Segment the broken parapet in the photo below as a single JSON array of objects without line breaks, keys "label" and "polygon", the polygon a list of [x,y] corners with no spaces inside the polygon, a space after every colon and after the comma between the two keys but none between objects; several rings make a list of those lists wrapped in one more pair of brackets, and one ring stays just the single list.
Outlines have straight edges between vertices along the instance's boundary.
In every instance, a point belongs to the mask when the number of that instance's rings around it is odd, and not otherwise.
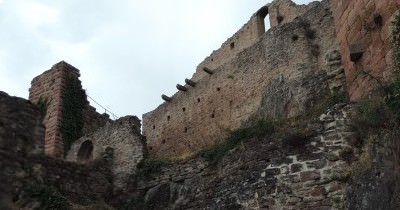
[{"label": "broken parapet", "polygon": [[272,27],[282,24],[286,23],[291,22],[297,17],[301,16],[311,8],[318,5],[318,3],[317,2],[313,2],[307,5],[298,5],[292,1],[290,0],[276,0],[271,3],[268,5],[269,19],[271,28]]},{"label": "broken parapet", "polygon": [[114,151],[112,157],[111,169],[114,175],[114,185],[120,188],[125,186],[129,175],[133,173],[136,169],[137,164],[142,160],[146,152],[146,148],[144,139],[140,132],[141,124],[139,119],[135,116],[127,116],[120,118],[114,122],[108,123],[102,128],[90,135],[81,138],[73,144],[67,156],[67,160],[71,161],[84,163],[93,161],[103,157],[108,151]]}]

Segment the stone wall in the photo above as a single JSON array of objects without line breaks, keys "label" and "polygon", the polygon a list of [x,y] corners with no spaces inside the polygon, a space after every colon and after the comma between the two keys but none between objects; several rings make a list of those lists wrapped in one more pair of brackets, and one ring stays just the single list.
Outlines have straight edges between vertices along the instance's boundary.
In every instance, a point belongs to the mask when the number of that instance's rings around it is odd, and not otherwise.
[{"label": "stone wall", "polygon": [[250,20],[239,29],[233,36],[229,38],[222,44],[220,48],[212,52],[210,56],[209,56],[197,66],[196,71],[192,78],[196,82],[203,78],[207,76],[207,73],[202,70],[206,67],[211,70],[213,70],[217,68],[223,64],[235,58],[239,52],[248,47],[256,43],[265,32],[265,22],[264,20],[268,13],[268,7],[264,6],[251,16]]},{"label": "stone wall", "polygon": [[153,111],[143,115],[143,133],[146,137],[150,156],[155,157],[172,157],[183,156],[198,150],[221,142],[229,131],[238,128],[256,113],[263,113],[263,116],[274,117],[284,117],[293,116],[302,112],[329,93],[329,88],[336,86],[340,89],[343,84],[343,70],[339,61],[340,57],[336,50],[338,47],[336,42],[334,28],[327,1],[317,3],[301,16],[292,22],[274,27],[264,34],[258,42],[242,51],[232,60],[214,69],[212,74],[207,74],[201,79],[196,81],[195,87],[186,86],[188,91],[181,91],[175,94],[170,102],[165,102]]},{"label": "stone wall", "polygon": [[[331,0],[330,2],[335,24],[337,35],[340,45],[340,51],[342,55],[342,61],[345,68],[348,90],[351,100],[356,100],[368,95],[372,89],[376,88],[377,82],[372,77],[379,78],[382,82],[390,80],[392,59],[391,36],[391,22],[393,14],[400,5],[400,1],[390,0]],[[369,77],[367,74],[373,75]]]},{"label": "stone wall", "polygon": [[42,123],[43,115],[37,106],[24,99],[10,96],[5,93],[0,91],[0,199],[0,209],[25,209],[20,206],[15,208],[15,202],[27,199],[21,205],[32,204],[32,198],[23,198],[23,194],[30,185],[42,185],[55,188],[59,191],[71,201],[81,204],[85,204],[99,200],[104,200],[112,190],[112,186],[113,179],[111,171],[108,169],[111,163],[102,157],[88,165],[83,165],[70,163],[44,155],[44,143],[45,129]]},{"label": "stone wall", "polygon": [[93,133],[85,136],[77,140],[72,146],[66,158],[67,160],[76,162],[89,163],[100,158],[109,150],[113,150],[113,158],[110,164],[114,179],[114,185],[118,188],[122,188],[126,186],[129,175],[135,172],[137,164],[142,161],[146,152],[146,148],[145,141],[141,134],[140,130],[141,126],[140,121],[137,117],[131,116],[127,116],[114,121],[116,122],[107,123],[105,126]]},{"label": "stone wall", "polygon": [[[113,184],[112,172],[108,168],[109,164],[102,159],[89,165],[81,165],[73,163],[69,163],[62,160],[42,155],[32,155],[27,157],[22,154],[11,153],[7,151],[0,150],[0,180],[0,205],[1,209],[22,209],[33,202],[33,198],[23,198],[23,194],[30,185],[42,185],[55,188],[57,190],[71,202],[84,205],[98,201],[104,200],[111,195]],[[11,208],[13,206],[16,208]]]},{"label": "stone wall", "polygon": [[311,8],[319,4],[315,2],[313,2],[307,5],[296,5],[293,1],[289,0],[276,0],[269,4],[268,7],[270,26],[272,27],[277,26],[277,25],[286,23],[291,22],[297,17],[301,16]]},{"label": "stone wall", "polygon": [[[64,153],[64,149],[62,137],[60,130],[61,125],[63,98],[68,77],[70,77],[78,79],[80,75],[78,69],[63,61],[62,61],[52,66],[51,70],[46,71],[42,74],[34,78],[31,83],[31,87],[29,91],[29,99],[32,103],[37,104],[41,101],[47,101],[48,103],[46,115],[42,121],[46,128],[45,137],[45,152],[46,154],[58,157],[62,157]],[[83,131],[87,133],[95,130],[104,124],[108,120],[108,116],[100,115],[87,102],[86,108],[84,111],[84,126]]]},{"label": "stone wall", "polygon": [[6,150],[10,152],[29,154],[41,154],[44,150],[44,134],[45,130],[42,124],[42,117],[39,109],[27,100],[16,97],[12,97],[5,93],[0,91],[0,149]]},{"label": "stone wall", "polygon": [[200,157],[181,161],[162,168],[161,173],[151,175],[131,186],[135,193],[131,193],[129,197],[125,198],[127,202],[131,201],[130,205],[131,209],[139,209],[143,208],[152,209],[345,209],[344,205],[347,183],[351,169],[351,163],[356,159],[354,150],[350,143],[354,141],[355,137],[349,119],[350,106],[342,104],[335,106],[310,123],[292,128],[287,131],[260,139],[247,139],[238,148],[231,152],[216,166],[211,166]]}]

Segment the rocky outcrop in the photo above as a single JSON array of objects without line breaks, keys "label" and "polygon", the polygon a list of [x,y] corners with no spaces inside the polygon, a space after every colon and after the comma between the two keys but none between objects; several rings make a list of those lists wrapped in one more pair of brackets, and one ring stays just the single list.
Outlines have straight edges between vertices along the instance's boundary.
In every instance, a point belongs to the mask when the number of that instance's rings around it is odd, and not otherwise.
[{"label": "rocky outcrop", "polygon": [[351,178],[348,183],[348,187],[346,193],[346,207],[349,209],[360,209],[373,210],[377,209],[388,210],[393,210],[400,209],[400,145],[399,138],[400,132],[397,130],[383,130],[367,139],[366,138],[362,151],[362,155],[359,159],[353,166],[354,169]]}]

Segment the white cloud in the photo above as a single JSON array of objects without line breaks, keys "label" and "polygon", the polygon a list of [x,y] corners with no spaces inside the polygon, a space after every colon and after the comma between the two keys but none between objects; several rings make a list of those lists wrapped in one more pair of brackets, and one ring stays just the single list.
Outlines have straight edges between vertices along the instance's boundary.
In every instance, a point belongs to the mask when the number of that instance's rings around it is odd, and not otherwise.
[{"label": "white cloud", "polygon": [[59,13],[56,9],[44,4],[38,2],[32,1],[23,1],[18,5],[17,9],[17,13],[21,20],[29,26],[34,27],[34,28],[45,24],[54,24],[58,23],[59,17]]}]

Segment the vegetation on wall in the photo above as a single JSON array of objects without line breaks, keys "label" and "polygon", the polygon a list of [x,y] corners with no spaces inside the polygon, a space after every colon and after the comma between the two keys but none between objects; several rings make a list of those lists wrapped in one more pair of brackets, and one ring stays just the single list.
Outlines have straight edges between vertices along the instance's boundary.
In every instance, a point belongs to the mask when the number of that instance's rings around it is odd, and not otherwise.
[{"label": "vegetation on wall", "polygon": [[39,203],[40,201],[40,207],[39,205],[38,209],[45,210],[53,210],[55,209],[60,210],[64,210],[69,209],[70,204],[69,203],[67,199],[63,196],[54,188],[44,185],[33,183],[29,183],[22,196],[25,199],[36,199]]},{"label": "vegetation on wall", "polygon": [[211,164],[215,164],[227,154],[228,152],[236,147],[244,140],[254,138],[260,138],[265,136],[274,132],[275,128],[275,124],[272,120],[266,119],[260,119],[254,124],[247,127],[240,128],[231,132],[228,138],[221,144],[215,145],[209,148],[199,151],[200,155],[210,162]]},{"label": "vegetation on wall", "polygon": [[40,113],[41,113],[42,117],[45,117],[46,114],[49,106],[50,104],[50,100],[48,98],[44,98],[41,96],[36,104],[39,109]]},{"label": "vegetation on wall", "polygon": [[64,144],[64,155],[69,150],[73,142],[82,136],[83,120],[83,109],[85,108],[87,101],[85,92],[82,88],[80,81],[77,79],[72,77],[68,77],[66,83],[65,92],[63,98],[62,112],[61,131],[62,136]]},{"label": "vegetation on wall", "polygon": [[161,172],[161,168],[171,162],[169,159],[163,158],[146,158],[139,164],[138,164],[136,173],[135,174],[136,177],[141,178],[149,178],[149,175],[154,174],[158,174]]},{"label": "vegetation on wall", "polygon": [[399,121],[400,119],[400,11],[399,9],[394,18],[392,29],[392,36],[393,58],[393,65],[394,69],[393,74],[393,81],[387,86],[389,86],[387,94],[387,96],[385,99],[386,104],[395,112],[395,115]]},{"label": "vegetation on wall", "polygon": [[386,83],[378,78],[370,76],[378,82],[380,88],[384,91],[385,97],[383,102],[367,100],[367,99],[362,100],[356,104],[356,115],[353,120],[357,132],[360,140],[364,140],[371,134],[375,134],[384,129],[388,129],[390,130],[397,129],[400,122],[400,14],[398,11],[394,18],[392,29],[393,64],[392,80]]},{"label": "vegetation on wall", "polygon": [[231,132],[228,137],[223,143],[202,150],[198,153],[212,164],[217,164],[224,156],[243,142],[243,141],[255,138],[259,139],[275,133],[283,133],[292,127],[308,124],[307,123],[311,120],[318,116],[334,105],[340,103],[347,102],[348,98],[346,93],[342,91],[336,91],[332,93],[327,93],[325,98],[302,114],[294,117],[281,119],[274,119],[264,118],[256,120],[248,126],[240,128]]}]

